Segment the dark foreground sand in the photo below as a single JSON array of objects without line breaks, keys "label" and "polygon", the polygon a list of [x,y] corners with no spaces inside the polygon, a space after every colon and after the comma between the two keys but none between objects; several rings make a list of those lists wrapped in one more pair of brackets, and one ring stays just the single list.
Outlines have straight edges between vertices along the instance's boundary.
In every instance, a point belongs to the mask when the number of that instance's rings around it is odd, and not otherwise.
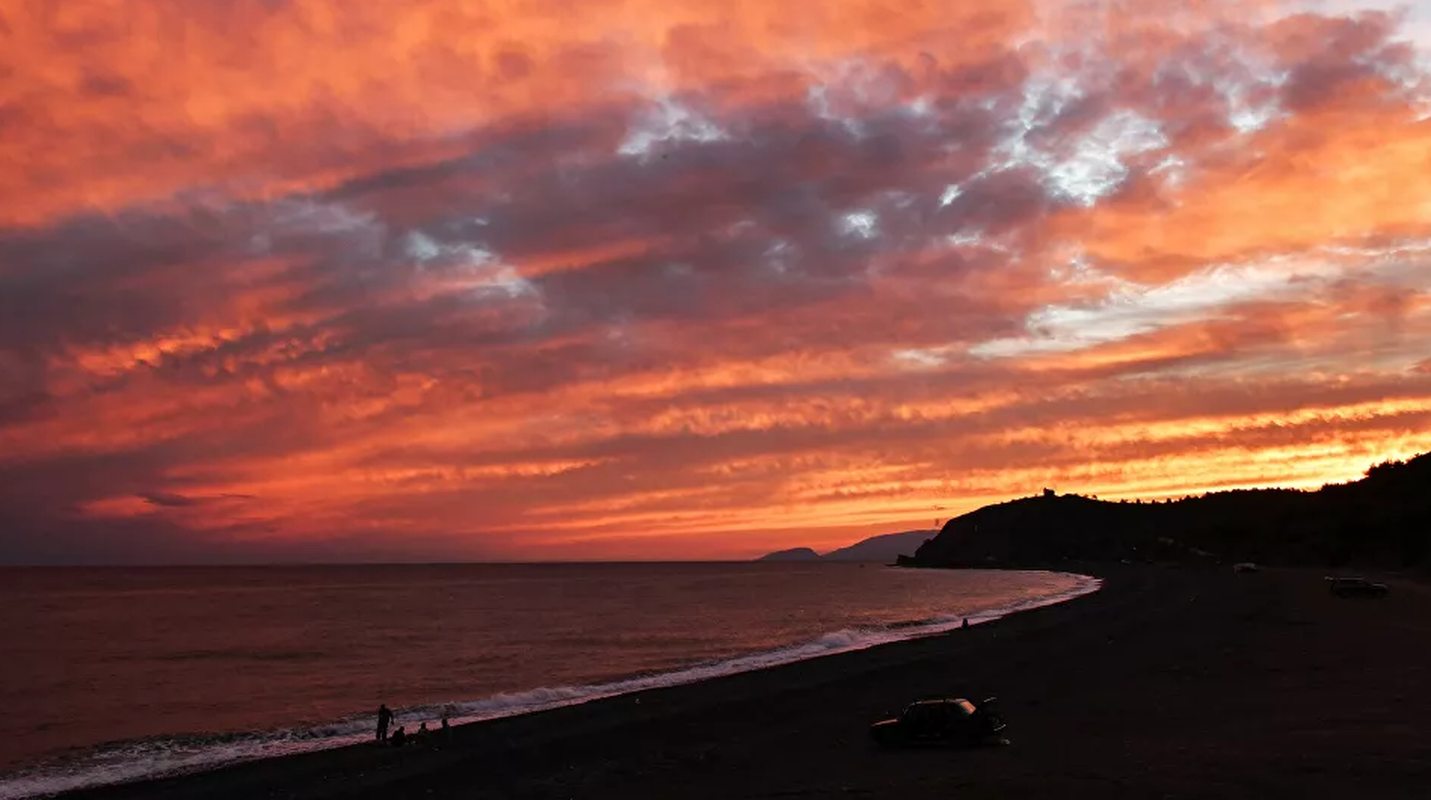
[{"label": "dark foreground sand", "polygon": [[[1197,568],[1124,567],[1090,570],[1107,578],[1105,589],[1095,595],[964,631],[715,681],[460,728],[442,751],[361,747],[239,766],[218,772],[84,793],[86,797],[107,798],[626,798],[1341,797],[1431,798],[1431,586],[1399,581],[1384,602],[1330,598],[1318,572],[1277,570],[1242,575]],[[867,737],[868,723],[915,697],[935,693],[1000,696],[1012,746],[972,751],[880,752]]]}]

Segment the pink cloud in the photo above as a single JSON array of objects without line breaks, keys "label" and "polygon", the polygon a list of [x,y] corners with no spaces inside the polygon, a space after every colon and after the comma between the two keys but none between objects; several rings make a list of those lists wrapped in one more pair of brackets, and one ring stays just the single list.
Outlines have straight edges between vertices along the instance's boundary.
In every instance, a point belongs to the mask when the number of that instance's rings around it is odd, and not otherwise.
[{"label": "pink cloud", "polygon": [[[21,523],[0,534],[0,560],[241,557],[683,557],[757,554],[799,529],[812,541],[956,511],[1059,481],[1126,497],[1196,487],[1343,480],[1377,459],[1422,450],[1431,394],[1421,343],[1431,331],[1426,214],[1427,122],[1419,118],[1425,81],[1394,17],[1242,16],[1219,6],[1198,20],[1147,12],[1081,29],[1032,2],[991,14],[982,6],[849,4],[823,22],[753,2],[722,11],[685,5],[581,26],[541,4],[492,24],[460,8],[414,0],[321,14],[322,4],[184,7],[186,48],[158,12],[135,21],[149,36],[119,36],[104,8],[77,5],[72,20],[15,11],[6,22],[34,36],[0,62],[49,86],[9,107],[1,158],[17,164],[0,189],[0,509]],[[581,40],[573,31],[620,29],[630,38]]]}]

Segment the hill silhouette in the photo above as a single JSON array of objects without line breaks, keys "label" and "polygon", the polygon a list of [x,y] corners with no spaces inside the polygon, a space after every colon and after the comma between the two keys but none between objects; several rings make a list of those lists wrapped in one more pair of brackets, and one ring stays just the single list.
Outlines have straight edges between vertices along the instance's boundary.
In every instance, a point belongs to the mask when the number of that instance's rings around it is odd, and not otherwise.
[{"label": "hill silhouette", "polygon": [[798,547],[772,552],[756,560],[763,562],[772,561],[784,562],[789,561],[815,561],[820,559],[819,554],[811,548],[805,547]]},{"label": "hill silhouette", "polygon": [[1074,494],[1058,495],[1046,490],[1043,495],[987,506],[948,521],[936,536],[900,563],[913,566],[965,566],[1054,567],[1071,560],[1179,561],[1183,560],[1252,561],[1274,564],[1331,566],[1358,565],[1398,568],[1431,567],[1431,452],[1403,462],[1389,461],[1370,467],[1363,479],[1310,491],[1287,489],[1234,490],[1162,502],[1109,502]]},{"label": "hill silhouette", "polygon": [[822,555],[820,559],[828,561],[890,562],[902,555],[913,553],[926,541],[934,537],[938,531],[930,530],[912,530],[873,536],[851,545],[834,550]]},{"label": "hill silhouette", "polygon": [[807,547],[798,547],[773,552],[761,557],[757,561],[831,561],[885,563],[901,558],[907,559],[918,547],[938,532],[933,530],[912,530],[869,537],[853,544],[833,550],[822,555]]}]

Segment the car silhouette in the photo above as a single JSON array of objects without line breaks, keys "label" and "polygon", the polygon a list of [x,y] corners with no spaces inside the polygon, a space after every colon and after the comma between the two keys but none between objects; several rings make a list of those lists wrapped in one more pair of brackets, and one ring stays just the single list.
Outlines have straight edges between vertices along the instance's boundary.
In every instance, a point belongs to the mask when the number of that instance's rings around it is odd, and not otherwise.
[{"label": "car silhouette", "polygon": [[977,704],[963,698],[932,698],[912,703],[896,718],[882,720],[873,724],[870,729],[871,737],[882,746],[891,747],[934,745],[970,747],[987,744],[1006,744],[1000,736],[1007,725],[995,709],[996,698],[988,698]]},{"label": "car silhouette", "polygon": [[1373,582],[1363,577],[1327,577],[1330,592],[1334,595],[1340,597],[1360,597],[1379,598],[1384,597],[1390,590],[1385,584]]}]

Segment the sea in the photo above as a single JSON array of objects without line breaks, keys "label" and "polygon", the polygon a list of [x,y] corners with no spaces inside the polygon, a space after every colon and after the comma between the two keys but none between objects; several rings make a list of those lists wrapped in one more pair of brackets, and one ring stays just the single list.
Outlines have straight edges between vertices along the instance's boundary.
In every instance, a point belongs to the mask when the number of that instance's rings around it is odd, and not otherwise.
[{"label": "sea", "polygon": [[385,702],[410,729],[448,713],[453,724],[514,715],[653,688],[681,684],[949,631],[1097,590],[1097,579],[1067,573],[896,569],[873,564],[813,563],[682,563],[80,568],[9,568],[0,576],[0,798],[24,798],[77,788],[208,769],[235,762],[343,746],[372,738],[378,704]]}]

